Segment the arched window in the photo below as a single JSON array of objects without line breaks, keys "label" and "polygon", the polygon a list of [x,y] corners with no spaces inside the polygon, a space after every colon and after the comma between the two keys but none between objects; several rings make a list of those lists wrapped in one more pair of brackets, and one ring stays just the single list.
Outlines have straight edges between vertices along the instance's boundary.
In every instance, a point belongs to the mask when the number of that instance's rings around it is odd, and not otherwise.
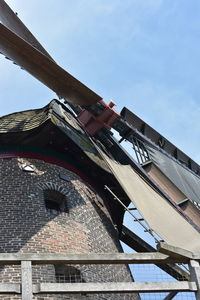
[{"label": "arched window", "polygon": [[55,265],[55,274],[56,282],[59,283],[71,283],[84,282],[81,272],[76,268],[72,266],[66,265]]},{"label": "arched window", "polygon": [[47,210],[55,210],[59,212],[68,212],[67,206],[66,203],[66,199],[65,194],[64,196],[61,192],[51,189],[44,189],[43,192],[45,204]]}]

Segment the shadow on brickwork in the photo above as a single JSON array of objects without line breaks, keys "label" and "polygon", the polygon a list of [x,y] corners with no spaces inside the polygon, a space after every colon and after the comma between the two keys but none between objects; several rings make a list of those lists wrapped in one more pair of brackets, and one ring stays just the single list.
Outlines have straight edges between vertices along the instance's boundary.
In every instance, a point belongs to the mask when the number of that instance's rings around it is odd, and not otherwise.
[{"label": "shadow on brickwork", "polygon": [[[50,169],[45,173],[33,174],[19,168],[17,159],[4,161],[1,179],[1,186],[2,188],[0,198],[1,209],[0,214],[0,226],[1,230],[0,241],[0,252],[6,253],[14,253],[18,252],[29,253],[43,253],[47,252],[62,253],[117,252],[122,250],[118,240],[118,234],[103,203],[101,205],[96,195],[91,191],[87,193],[87,187],[81,182],[77,176],[69,172],[69,176],[73,180],[66,181],[62,181],[59,176],[60,171],[68,173],[68,171],[61,168],[50,165]],[[99,269],[95,266],[79,266],[85,282],[93,282],[97,280],[101,282],[113,281],[131,281],[131,276],[129,271],[126,266],[103,266]],[[42,282],[56,282],[55,269],[53,265],[34,266],[33,279],[35,283]],[[134,299],[133,295],[129,296],[111,295],[84,295],[73,297],[63,295],[52,298],[48,296],[38,296],[37,299],[86,299],[110,299],[114,300],[123,299]],[[0,266],[0,280],[6,282],[19,282],[20,278],[19,268],[14,267]],[[46,163],[30,160],[32,164],[36,166],[38,171],[49,169]],[[59,198],[57,202],[53,199],[56,194]],[[53,193],[43,192],[52,190]],[[64,197],[58,196],[59,192]],[[30,165],[28,170],[32,169]]]}]

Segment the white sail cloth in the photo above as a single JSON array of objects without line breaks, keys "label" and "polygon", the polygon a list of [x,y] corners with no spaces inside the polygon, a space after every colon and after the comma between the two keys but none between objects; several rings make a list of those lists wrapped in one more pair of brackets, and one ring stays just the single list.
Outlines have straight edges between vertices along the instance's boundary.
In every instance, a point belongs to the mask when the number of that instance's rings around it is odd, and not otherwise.
[{"label": "white sail cloth", "polygon": [[152,229],[166,242],[171,245],[179,247],[194,252],[200,252],[200,234],[168,201],[161,196],[138,175],[133,169],[130,165],[122,165],[111,159],[100,150],[101,155],[102,155],[118,181],[130,199],[134,204],[138,210],[150,227]]}]

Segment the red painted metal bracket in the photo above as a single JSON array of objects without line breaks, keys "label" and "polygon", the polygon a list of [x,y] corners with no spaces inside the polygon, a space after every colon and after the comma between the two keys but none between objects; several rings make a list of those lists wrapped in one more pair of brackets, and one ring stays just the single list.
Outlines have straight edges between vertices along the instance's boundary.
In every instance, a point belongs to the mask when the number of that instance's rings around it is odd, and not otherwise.
[{"label": "red painted metal bracket", "polygon": [[112,108],[116,105],[112,100],[108,105],[104,100],[100,100],[101,104],[105,107],[101,114],[97,116],[94,115],[90,112],[86,110],[81,111],[77,117],[80,122],[85,128],[86,131],[92,136],[94,136],[97,132],[103,128],[107,128],[110,129],[115,121],[121,116],[116,112],[114,108]]}]

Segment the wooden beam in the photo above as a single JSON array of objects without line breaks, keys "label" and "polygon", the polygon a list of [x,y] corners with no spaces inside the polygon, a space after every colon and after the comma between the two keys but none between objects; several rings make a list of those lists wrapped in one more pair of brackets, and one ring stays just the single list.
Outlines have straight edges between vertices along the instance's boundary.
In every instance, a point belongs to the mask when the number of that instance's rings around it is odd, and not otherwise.
[{"label": "wooden beam", "polygon": [[187,250],[177,247],[161,242],[162,243],[159,243],[157,248],[159,252],[163,253],[164,254],[168,255],[176,259],[185,259],[183,258],[191,259],[200,260],[200,253],[193,253]]},{"label": "wooden beam", "polygon": [[197,289],[197,290],[195,294],[197,300],[199,300],[200,298],[200,265],[198,261],[192,260],[191,260],[189,264],[190,271],[191,277],[191,281],[192,279],[195,283],[196,281]]},{"label": "wooden beam", "polygon": [[123,282],[115,283],[112,282],[108,283],[41,283],[34,286],[33,292],[36,293],[85,293],[89,294],[100,293],[134,293],[143,292],[141,293],[168,292],[174,291],[187,292],[196,291],[197,289],[195,282],[190,282],[185,281],[181,282],[136,282],[130,283],[126,282],[122,283]]},{"label": "wooden beam", "polygon": [[12,283],[0,283],[0,293],[15,293],[19,294],[21,291],[20,284]]},{"label": "wooden beam", "polygon": [[38,41],[32,34],[28,29],[22,22],[18,17],[14,11],[9,7],[5,1],[1,0],[0,3],[0,19],[1,23],[11,30],[16,34],[29,43],[40,51],[51,59],[52,59],[48,53],[42,46]]},{"label": "wooden beam", "polygon": [[94,254],[96,253],[80,254],[58,254],[44,253],[38,254],[4,253],[0,253],[0,264],[20,264],[21,261],[32,261],[33,264],[52,264],[56,263],[79,264],[135,264],[133,263],[140,264],[150,264],[159,263],[164,264],[169,263],[184,262],[187,260],[183,259],[175,259],[161,253],[156,252],[154,253],[131,253],[133,254],[124,253]]},{"label": "wooden beam", "polygon": [[170,300],[174,298],[178,293],[179,292],[171,292],[162,300]]},{"label": "wooden beam", "polygon": [[54,62],[54,61],[31,45],[1,23],[0,24],[0,52],[5,56],[17,64],[56,93],[58,96],[63,98],[75,105],[81,105],[88,106],[94,104],[102,100],[102,97],[98,95]]}]

